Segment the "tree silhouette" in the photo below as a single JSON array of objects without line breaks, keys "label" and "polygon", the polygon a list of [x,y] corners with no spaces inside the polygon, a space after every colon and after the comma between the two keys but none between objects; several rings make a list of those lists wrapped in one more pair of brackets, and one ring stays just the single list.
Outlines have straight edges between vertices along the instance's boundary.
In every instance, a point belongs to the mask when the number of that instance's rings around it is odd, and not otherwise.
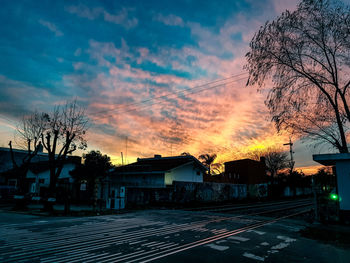
[{"label": "tree silhouette", "polygon": [[279,171],[288,167],[289,167],[289,165],[288,154],[284,151],[278,148],[270,148],[272,147],[261,150],[257,150],[249,152],[246,156],[251,159],[258,161],[260,161],[262,156],[263,157],[264,157],[267,170],[268,171],[270,172],[271,176],[272,177],[276,176],[278,171]]},{"label": "tree silhouette", "polygon": [[[49,192],[51,196],[55,196],[56,192],[56,184],[68,155],[78,149],[85,149],[87,146],[85,138],[88,120],[82,108],[77,105],[76,101],[71,101],[62,106],[56,106],[52,112],[48,113],[38,113],[36,112],[23,118],[22,126],[18,133],[18,139],[28,143],[28,152],[30,151],[32,142],[35,149],[34,153],[38,151],[39,144],[41,144],[48,154],[48,160],[50,175],[50,179]],[[52,209],[52,205],[47,207],[48,211]]]},{"label": "tree silhouette", "polygon": [[245,67],[249,72],[249,77],[247,85],[256,85],[261,88],[270,80],[274,83],[267,97],[266,103],[272,115],[278,130],[284,129],[302,136],[311,138],[321,143],[329,143],[340,152],[348,152],[346,135],[350,117],[350,109],[348,105],[350,80],[349,74],[350,64],[349,56],[350,48],[350,8],[339,1],[333,0],[302,0],[294,12],[285,11],[278,18],[271,22],[267,22],[255,35],[250,44],[250,50],[246,55],[248,63]]},{"label": "tree silhouette", "polygon": [[[70,173],[76,182],[86,181],[88,186],[88,190],[89,196],[93,196],[95,201],[98,199],[97,194],[95,190],[96,184],[102,179],[106,177],[107,173],[113,166],[110,160],[110,156],[104,155],[99,151],[92,150],[88,153],[83,155],[84,160],[84,164],[78,166],[72,171]],[[94,201],[94,207],[96,204]]]}]

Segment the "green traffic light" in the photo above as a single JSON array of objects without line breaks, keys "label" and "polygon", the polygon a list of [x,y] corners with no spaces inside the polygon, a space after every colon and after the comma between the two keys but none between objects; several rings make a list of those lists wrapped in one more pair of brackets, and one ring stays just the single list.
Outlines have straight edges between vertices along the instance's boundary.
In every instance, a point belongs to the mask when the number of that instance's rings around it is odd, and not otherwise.
[{"label": "green traffic light", "polygon": [[338,195],[336,194],[331,194],[330,197],[332,200],[338,200]]}]

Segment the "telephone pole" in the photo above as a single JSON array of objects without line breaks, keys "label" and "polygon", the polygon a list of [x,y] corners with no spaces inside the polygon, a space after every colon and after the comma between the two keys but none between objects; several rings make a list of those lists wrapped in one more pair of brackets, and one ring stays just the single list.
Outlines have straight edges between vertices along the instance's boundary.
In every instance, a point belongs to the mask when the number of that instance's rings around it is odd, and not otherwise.
[{"label": "telephone pole", "polygon": [[291,139],[290,137],[289,143],[282,144],[285,146],[288,146],[289,144],[290,148],[290,173],[291,175],[294,167],[294,165],[295,163],[293,157],[293,144],[291,140]]}]

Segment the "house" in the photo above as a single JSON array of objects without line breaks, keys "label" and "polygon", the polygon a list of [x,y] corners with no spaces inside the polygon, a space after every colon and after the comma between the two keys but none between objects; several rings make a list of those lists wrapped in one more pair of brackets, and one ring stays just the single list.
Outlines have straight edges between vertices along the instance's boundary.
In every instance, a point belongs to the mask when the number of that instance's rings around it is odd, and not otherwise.
[{"label": "house", "polygon": [[174,181],[191,182],[203,182],[203,176],[207,169],[199,160],[192,156],[185,156],[163,157],[160,155],[156,155],[151,158],[138,158],[137,162],[127,165],[115,168],[113,172],[111,172],[109,176],[112,184],[116,184],[126,186],[145,188],[164,188],[173,184]]},{"label": "house", "polygon": [[[36,154],[28,165],[28,169],[24,183],[23,180],[14,167],[11,155],[11,152],[9,148],[0,147],[0,185],[5,189],[12,188],[17,189],[20,183],[25,188],[28,193],[42,194],[41,188],[42,189],[48,188],[50,181],[50,175],[48,161],[48,154],[41,151]],[[75,166],[81,163],[81,157],[68,155],[59,178],[59,182],[65,181],[71,183],[72,179],[69,172],[73,170]],[[24,162],[24,160],[27,156],[27,150],[13,149],[13,157],[18,166],[21,166]]]},{"label": "house", "polygon": [[260,161],[257,161],[249,159],[245,159],[230,161],[224,163],[225,168],[225,172],[219,175],[215,176],[206,176],[204,181],[211,182],[221,183],[242,184],[252,185],[255,184],[262,184],[267,182],[266,168],[265,159],[262,157]]},{"label": "house", "polygon": [[[41,195],[45,195],[45,192],[48,188],[50,184],[50,175],[49,166],[47,161],[31,163],[26,177],[29,183],[30,191],[31,193],[35,193]],[[61,172],[58,179],[58,184],[73,184],[74,180],[69,173],[74,170],[77,165],[81,164],[81,157],[77,156],[68,156],[64,164]]]},{"label": "house", "polygon": [[203,183],[203,176],[208,170],[199,160],[192,156],[183,156],[163,157],[159,154],[151,158],[138,158],[137,162],[127,165],[118,167],[111,171],[107,177],[100,192],[102,197],[106,202],[106,207],[113,209],[123,209],[127,200],[129,205],[133,203],[140,203],[145,204],[151,202],[151,200],[169,200],[172,192],[171,187],[175,181],[180,182],[190,182]]},{"label": "house", "polygon": [[218,175],[207,175],[204,177],[204,181],[207,182],[221,183],[239,185],[246,185],[247,191],[247,195],[252,198],[258,198],[267,197],[268,191],[268,178],[266,174],[266,168],[265,159],[262,157],[260,161],[257,161],[249,159],[245,159],[230,161],[224,163],[225,168],[225,172]]}]

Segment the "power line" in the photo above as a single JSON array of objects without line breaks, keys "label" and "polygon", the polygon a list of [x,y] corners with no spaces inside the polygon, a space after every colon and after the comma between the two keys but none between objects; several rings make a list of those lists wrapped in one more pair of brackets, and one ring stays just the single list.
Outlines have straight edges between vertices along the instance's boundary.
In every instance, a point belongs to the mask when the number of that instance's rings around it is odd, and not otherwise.
[{"label": "power line", "polygon": [[[178,95],[187,91],[191,91],[196,90],[203,87],[220,82],[221,82],[234,78],[244,75],[245,75],[249,74],[246,72],[242,72],[242,73],[225,78],[219,79],[209,82],[190,88],[185,89],[172,93],[170,93],[156,97],[148,99],[138,102],[131,103],[126,105],[121,105],[116,107],[112,109],[108,109],[100,111],[90,113],[89,115],[96,115],[113,111],[120,112],[117,110],[128,108],[132,106],[136,106],[155,100],[165,98],[172,95]],[[215,86],[212,88],[217,87],[219,86]]]},{"label": "power line", "polygon": [[[222,86],[232,84],[239,81],[244,80],[248,77],[243,77],[241,78],[235,79],[228,82],[223,83],[212,86],[206,87],[203,86],[205,85],[198,86],[197,88],[184,90],[180,92],[168,94],[168,96],[162,95],[164,96],[160,96],[156,99],[159,99],[165,98],[169,96],[184,94],[187,92],[187,94],[193,94],[201,92],[212,88],[216,88]],[[110,117],[117,113],[119,114],[140,110],[149,107],[155,104],[162,105],[167,102],[162,102],[154,101],[154,102],[150,104],[144,105],[141,107],[129,109],[125,108],[122,112],[123,108],[119,111],[115,111],[113,115],[112,114],[104,115],[106,117]],[[203,87],[205,88],[198,89],[198,87]],[[194,140],[192,137],[191,140],[198,141],[200,140]],[[213,83],[218,82],[220,81],[216,81],[214,82],[210,82]],[[231,78],[227,78],[225,80],[229,79]],[[137,103],[137,104],[141,104],[142,103]],[[238,75],[242,75],[244,74],[240,74]],[[136,104],[134,105],[137,106]]]},{"label": "power line", "polygon": [[[213,86],[206,87],[201,89],[196,88],[184,90],[176,93],[172,93],[155,98],[153,98],[146,101],[148,101],[157,100],[169,97],[170,96],[178,95],[193,94],[201,92],[210,89],[230,84],[246,79],[246,77],[242,77],[244,78],[235,79],[231,81],[220,84]],[[132,111],[136,111],[140,109],[146,108],[158,103],[159,103],[161,106],[162,102],[155,101],[155,102],[143,106],[139,108],[135,108],[129,109],[126,107],[124,107],[124,112],[122,107],[122,109],[118,111],[118,110],[115,111],[114,109],[110,110],[106,110],[106,112],[110,111],[114,111],[114,113],[119,113],[117,114],[132,112]],[[144,104],[144,100],[143,102],[135,103],[135,107],[136,106]],[[110,117],[115,115],[109,114],[107,115],[103,115],[106,117]],[[203,87],[204,85],[200,86],[199,87]],[[189,91],[188,92],[188,93],[185,92]]]}]

